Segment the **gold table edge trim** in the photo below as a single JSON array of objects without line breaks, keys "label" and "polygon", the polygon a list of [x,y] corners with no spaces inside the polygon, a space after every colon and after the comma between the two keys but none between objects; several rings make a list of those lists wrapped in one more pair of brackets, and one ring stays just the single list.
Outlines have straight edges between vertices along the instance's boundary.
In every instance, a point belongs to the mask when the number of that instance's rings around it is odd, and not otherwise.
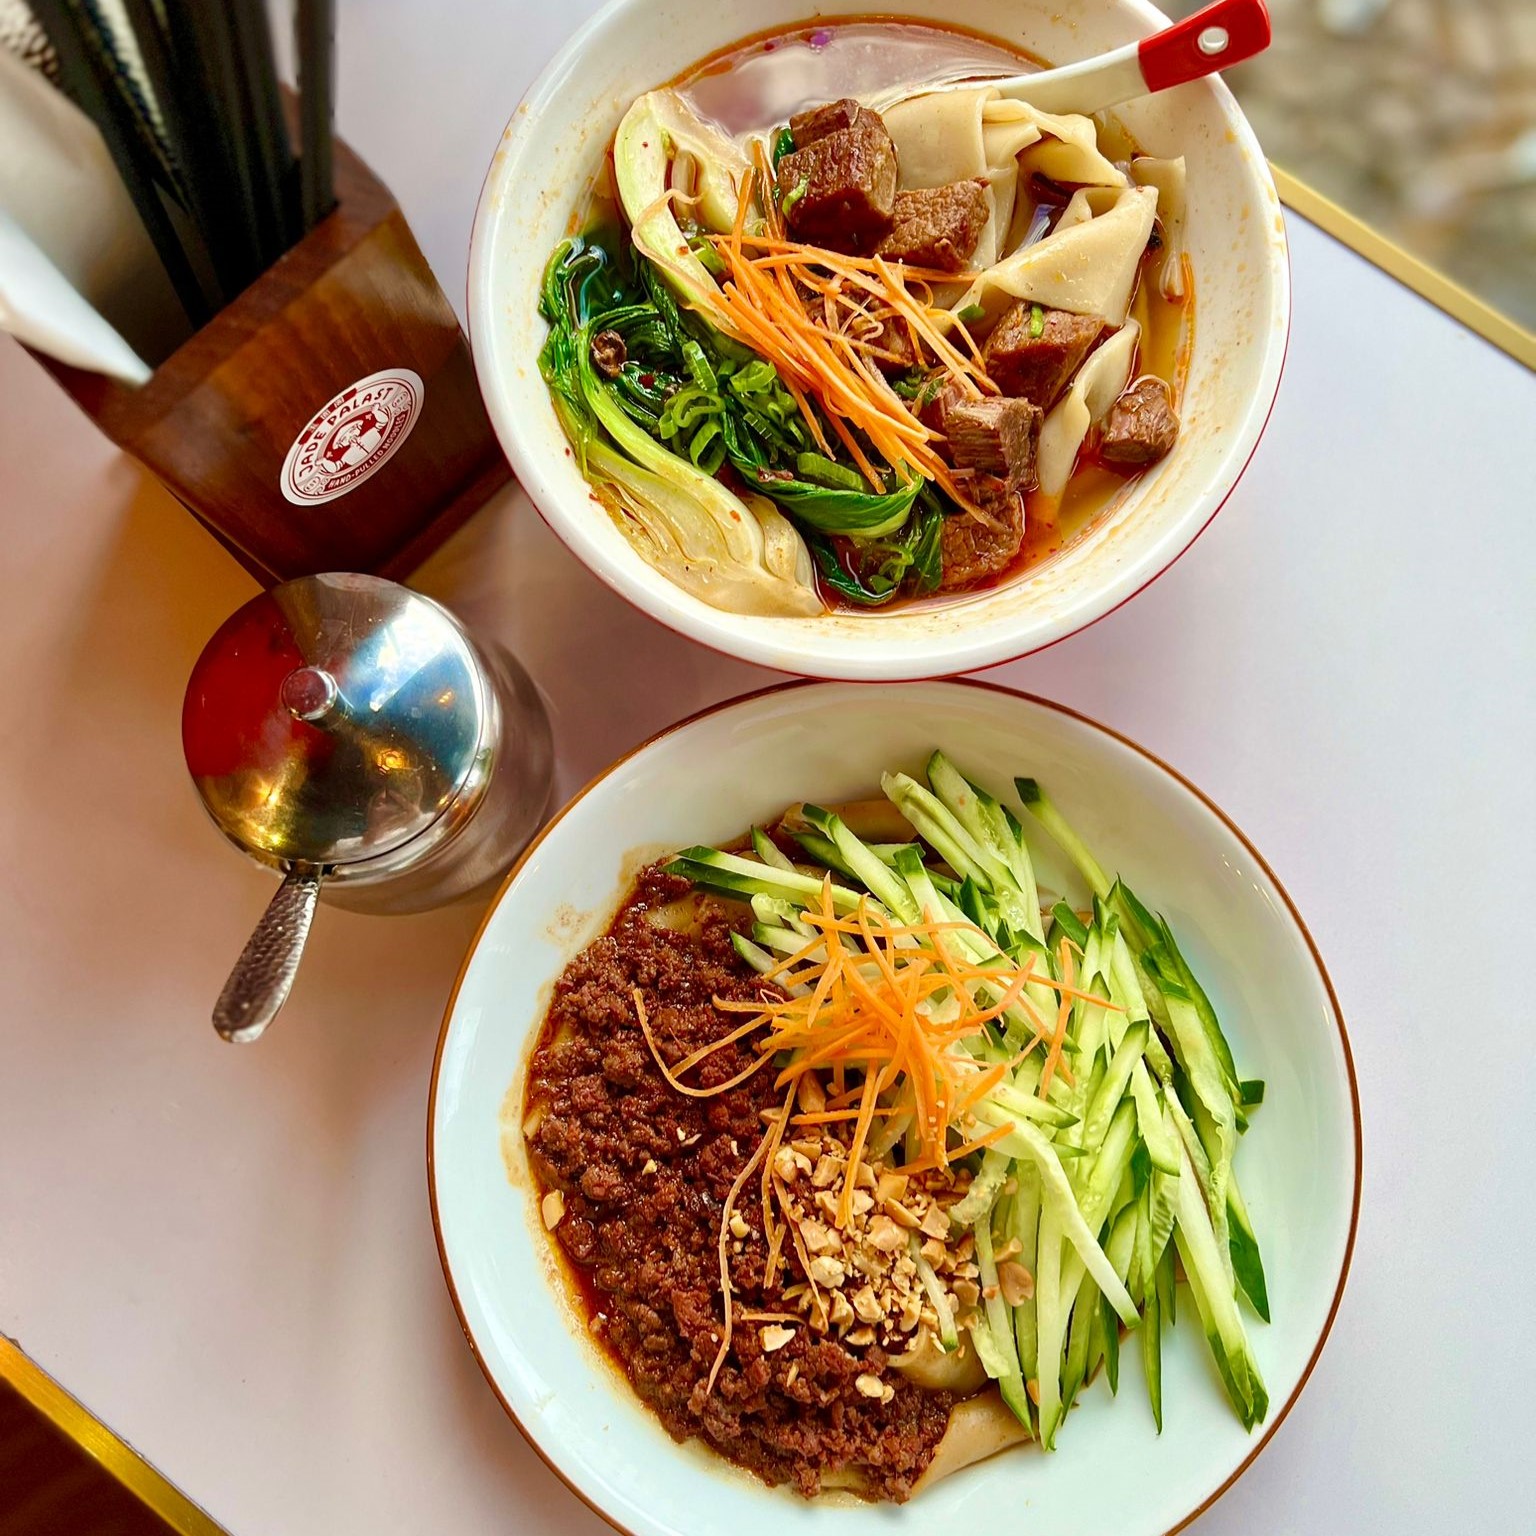
[{"label": "gold table edge trim", "polygon": [[1536,335],[1289,172],[1271,162],[1271,170],[1282,203],[1531,370],[1536,370]]},{"label": "gold table edge trim", "polygon": [[0,1380],[10,1385],[31,1406],[178,1536],[228,1536],[224,1529],[49,1375],[9,1337],[0,1333]]}]

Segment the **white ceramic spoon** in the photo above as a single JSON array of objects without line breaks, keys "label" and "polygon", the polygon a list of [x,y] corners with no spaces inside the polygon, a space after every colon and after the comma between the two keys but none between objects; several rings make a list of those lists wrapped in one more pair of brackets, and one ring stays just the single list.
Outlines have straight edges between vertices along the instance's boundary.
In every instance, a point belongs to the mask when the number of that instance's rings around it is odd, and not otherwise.
[{"label": "white ceramic spoon", "polygon": [[[976,77],[934,84],[929,90],[953,90],[985,82],[1006,98],[1023,101],[1043,112],[1088,114],[1212,74],[1264,51],[1272,38],[1266,0],[1217,0],[1184,20],[1140,40],[1080,62],[1032,73],[977,82]],[[926,91],[907,85],[866,100],[877,111]]]}]

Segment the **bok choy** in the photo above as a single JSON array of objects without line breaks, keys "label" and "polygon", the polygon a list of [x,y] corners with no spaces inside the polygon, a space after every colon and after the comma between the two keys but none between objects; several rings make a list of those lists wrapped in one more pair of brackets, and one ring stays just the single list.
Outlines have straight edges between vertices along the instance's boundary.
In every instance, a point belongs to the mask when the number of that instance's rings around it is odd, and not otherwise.
[{"label": "bok choy", "polygon": [[559,418],[585,475],[610,492],[622,513],[621,526],[652,564],[707,603],[733,611],[760,614],[812,614],[822,611],[809,556],[802,540],[768,499],[739,497],[707,469],[664,445],[646,426],[648,402],[645,393],[656,374],[626,359],[612,379],[601,373],[593,355],[594,338],[606,331],[620,338],[626,351],[632,341],[641,359],[653,352],[682,356],[683,337],[673,309],[670,315],[598,244],[571,239],[559,247],[546,272],[539,306],[551,329],[538,361]]}]

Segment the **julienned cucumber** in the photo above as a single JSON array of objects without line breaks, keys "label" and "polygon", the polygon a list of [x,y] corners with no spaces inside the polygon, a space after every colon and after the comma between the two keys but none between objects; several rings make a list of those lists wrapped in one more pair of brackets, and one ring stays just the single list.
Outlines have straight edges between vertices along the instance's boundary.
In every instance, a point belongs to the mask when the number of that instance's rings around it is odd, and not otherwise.
[{"label": "julienned cucumber", "polygon": [[[919,840],[878,846],[861,839],[838,814],[806,803],[787,833],[812,862],[795,864],[767,829],[753,829],[750,854],[690,847],[667,864],[670,871],[753,908],[752,936],[732,935],[738,955],[761,973],[816,948],[819,929],[804,916],[827,900],[840,918],[865,908],[902,927],[902,944],[944,947],[965,963],[963,985],[976,1008],[1002,1014],[953,1047],[1002,1076],[969,1111],[969,1126],[1001,1132],[984,1152],[969,1154],[973,1176],[968,1192],[950,1208],[951,1230],[972,1231],[983,1300],[956,1324],[935,1270],[912,1243],[917,1270],[939,1317],[939,1348],[952,1351],[968,1339],[1008,1406],[1045,1449],[1053,1448],[1074,1399],[1102,1364],[1112,1391],[1119,1385],[1120,1327],[1137,1328],[1153,1423],[1161,1431],[1163,1334],[1176,1318],[1175,1255],[1182,1268],[1218,1375],[1240,1420],[1250,1429],[1264,1419],[1269,1403],[1239,1305],[1269,1321],[1268,1288],[1255,1230],[1233,1168],[1238,1140],[1264,1099],[1264,1083],[1242,1078],[1214,1008],[1166,921],[1104,868],[1036,779],[1016,778],[1020,810],[1008,807],[941,751],[933,752],[922,779],[898,771],[882,776],[882,788]],[[1042,897],[1025,825],[1043,828],[1085,883],[1081,901]],[[1004,1263],[1024,1271],[1030,1282],[1023,1297],[1002,1286]],[[859,956],[865,939],[844,931],[835,941]],[[920,1007],[942,1007],[942,991]]]}]

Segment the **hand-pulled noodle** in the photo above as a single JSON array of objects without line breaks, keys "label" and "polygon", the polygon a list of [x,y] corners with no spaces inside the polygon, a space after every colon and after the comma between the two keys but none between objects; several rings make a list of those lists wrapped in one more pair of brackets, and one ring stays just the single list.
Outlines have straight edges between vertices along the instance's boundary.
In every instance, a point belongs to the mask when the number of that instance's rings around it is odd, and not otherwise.
[{"label": "hand-pulled noodle", "polygon": [[990,266],[998,260],[1011,227],[1020,178],[1035,172],[1065,183],[1125,187],[1126,175],[1097,150],[1095,123],[1087,116],[1046,114],[1022,102],[1003,98],[993,86],[926,92],[885,108],[885,121],[896,148],[903,190],[942,186],[962,179],[981,178],[988,183],[990,213],[972,260],[978,266]]},{"label": "hand-pulled noodle", "polygon": [[1025,177],[1035,174],[1065,185],[1120,187],[1128,185],[1125,173],[1101,153],[1097,144],[1097,130],[1092,118],[1079,114],[1054,115],[1042,112],[1026,103],[1000,98],[987,107],[988,122],[1028,122],[1037,132],[1020,155],[1020,168]]},{"label": "hand-pulled noodle", "polygon": [[1081,364],[1067,393],[1047,415],[1041,427],[1036,460],[1039,491],[1050,497],[1059,498],[1071,476],[1080,447],[1091,427],[1101,420],[1127,385],[1140,337],[1140,325],[1132,319],[1101,345]]},{"label": "hand-pulled noodle", "polygon": [[1183,258],[1186,199],[1186,177],[1185,162],[1182,156],[1175,159],[1139,157],[1131,162],[1130,174],[1138,184],[1155,187],[1158,192],[1158,213],[1163,224],[1164,246],[1158,282],[1161,293],[1168,301],[1179,302],[1186,296]]},{"label": "hand-pulled noodle", "polygon": [[1134,186],[1121,188],[1083,187],[1075,193],[1049,236],[1019,250],[980,273],[954,306],[958,311],[979,303],[994,318],[1015,299],[1076,313],[1100,315],[1113,326],[1125,323],[1141,258],[1151,232],[1159,195],[1154,187]]}]

